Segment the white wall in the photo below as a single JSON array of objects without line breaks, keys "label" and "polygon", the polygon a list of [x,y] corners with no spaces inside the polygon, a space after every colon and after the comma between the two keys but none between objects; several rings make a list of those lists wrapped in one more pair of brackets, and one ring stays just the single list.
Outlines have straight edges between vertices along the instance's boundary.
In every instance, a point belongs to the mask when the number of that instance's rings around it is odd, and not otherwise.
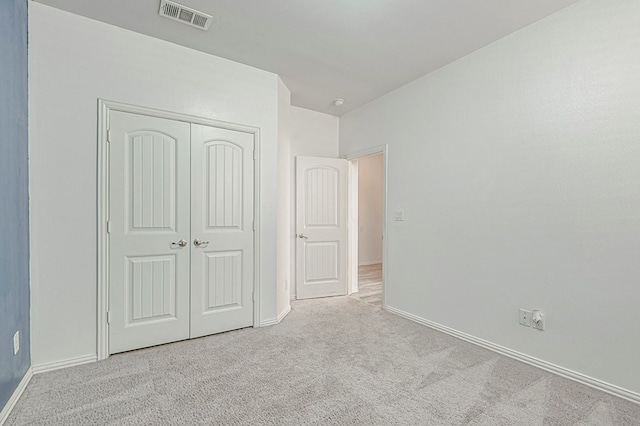
[{"label": "white wall", "polygon": [[291,158],[291,93],[285,84],[278,77],[278,189],[277,212],[277,245],[278,249],[277,258],[277,308],[278,318],[281,318],[284,313],[290,309],[290,293],[289,286],[291,282],[291,240],[290,236],[291,220],[291,177],[290,172],[292,159]]},{"label": "white wall", "polygon": [[382,262],[383,204],[383,159],[381,154],[362,158],[358,160],[358,256],[359,265],[368,265]]},{"label": "white wall", "polygon": [[[635,392],[640,392],[640,312],[638,308],[640,267],[640,30],[640,2],[625,0],[584,0],[343,116],[340,123],[340,151],[344,153],[389,143],[388,217],[392,220],[394,210],[404,209],[406,221],[388,223],[388,301],[389,306]],[[549,327],[544,333],[518,325],[518,307],[545,309]]]},{"label": "white wall", "polygon": [[96,304],[97,102],[99,98],[260,127],[261,139],[261,321],[267,321],[276,318],[276,208],[278,124],[278,77],[274,74],[218,58],[31,2],[29,17],[30,101],[30,167],[32,322],[33,366],[96,353]]},{"label": "white wall", "polygon": [[292,106],[290,111],[291,115],[291,193],[291,230],[290,234],[291,248],[291,297],[295,297],[295,238],[296,232],[295,225],[295,156],[308,156],[338,158],[338,144],[339,122],[338,117],[301,108]]}]

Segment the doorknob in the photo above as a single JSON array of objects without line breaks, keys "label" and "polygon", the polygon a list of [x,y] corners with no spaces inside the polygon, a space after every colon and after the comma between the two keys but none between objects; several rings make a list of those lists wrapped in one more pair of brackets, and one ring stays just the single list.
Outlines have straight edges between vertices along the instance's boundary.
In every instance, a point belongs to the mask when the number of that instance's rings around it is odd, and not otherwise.
[{"label": "doorknob", "polygon": [[203,245],[209,244],[209,241],[206,241],[200,240],[196,238],[194,241],[194,245],[197,247],[199,247]]},{"label": "doorknob", "polygon": [[302,234],[298,234],[298,237],[302,239],[308,239],[308,237],[301,233]]},{"label": "doorknob", "polygon": [[188,243],[186,240],[182,239],[177,242],[172,242],[171,245],[173,246],[186,247]]}]

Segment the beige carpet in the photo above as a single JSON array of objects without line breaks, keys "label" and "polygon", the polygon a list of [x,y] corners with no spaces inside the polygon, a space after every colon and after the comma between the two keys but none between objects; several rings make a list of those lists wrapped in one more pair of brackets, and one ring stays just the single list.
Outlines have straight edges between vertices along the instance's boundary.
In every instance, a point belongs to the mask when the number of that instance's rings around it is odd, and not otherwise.
[{"label": "beige carpet", "polygon": [[294,302],[292,312],[281,324],[266,328],[248,329],[112,356],[108,360],[35,376],[8,420],[8,425],[394,425],[640,425],[640,406],[575,383],[432,330],[346,296]]}]

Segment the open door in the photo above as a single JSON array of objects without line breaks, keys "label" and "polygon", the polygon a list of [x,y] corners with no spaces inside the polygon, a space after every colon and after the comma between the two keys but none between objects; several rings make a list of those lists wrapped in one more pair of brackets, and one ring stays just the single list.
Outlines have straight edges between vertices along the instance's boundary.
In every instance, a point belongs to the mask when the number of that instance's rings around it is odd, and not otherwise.
[{"label": "open door", "polygon": [[300,299],[347,295],[347,160],[312,157],[296,157],[296,297]]}]

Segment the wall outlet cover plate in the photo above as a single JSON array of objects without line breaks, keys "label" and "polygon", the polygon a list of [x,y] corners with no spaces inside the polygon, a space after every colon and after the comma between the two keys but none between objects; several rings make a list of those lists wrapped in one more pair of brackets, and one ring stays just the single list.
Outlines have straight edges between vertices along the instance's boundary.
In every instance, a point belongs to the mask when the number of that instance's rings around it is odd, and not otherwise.
[{"label": "wall outlet cover plate", "polygon": [[519,314],[519,324],[524,326],[531,327],[532,325],[532,311],[527,310],[523,309],[520,309]]},{"label": "wall outlet cover plate", "polygon": [[13,352],[16,356],[19,351],[20,347],[20,342],[19,331],[16,331],[16,332],[13,337]]}]

